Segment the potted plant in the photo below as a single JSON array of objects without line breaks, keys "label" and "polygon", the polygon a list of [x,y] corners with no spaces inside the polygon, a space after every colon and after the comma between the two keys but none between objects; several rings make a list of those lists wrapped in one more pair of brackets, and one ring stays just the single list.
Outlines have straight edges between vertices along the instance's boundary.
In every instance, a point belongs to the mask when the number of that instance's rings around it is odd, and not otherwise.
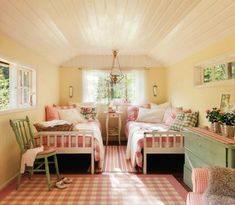
[{"label": "potted plant", "polygon": [[235,109],[234,111],[228,112],[225,113],[221,115],[220,120],[220,121],[222,124],[222,130],[221,128],[223,136],[229,137],[230,138],[234,138],[235,121]]},{"label": "potted plant", "polygon": [[221,110],[217,108],[212,108],[212,110],[207,110],[206,113],[206,118],[208,118],[208,121],[211,122],[211,131],[212,131],[216,133],[220,133],[221,129],[220,131],[220,126],[219,124],[221,116]]}]

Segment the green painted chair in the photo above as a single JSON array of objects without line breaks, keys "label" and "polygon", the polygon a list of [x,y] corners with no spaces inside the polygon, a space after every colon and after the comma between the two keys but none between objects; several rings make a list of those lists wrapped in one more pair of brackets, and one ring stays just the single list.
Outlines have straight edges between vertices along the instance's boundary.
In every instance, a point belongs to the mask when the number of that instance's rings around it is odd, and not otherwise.
[{"label": "green painted chair", "polygon": [[[41,152],[37,154],[35,162],[33,167],[26,167],[26,171],[29,171],[29,178],[31,179],[32,176],[34,172],[45,172],[46,174],[47,183],[48,187],[48,190],[51,190],[52,184],[50,179],[49,164],[54,163],[56,172],[58,180],[60,178],[58,166],[56,152],[56,148],[44,147],[44,151]],[[10,120],[10,124],[13,130],[21,151],[21,157],[27,150],[31,148],[35,148],[36,146],[33,133],[31,127],[30,122],[28,116],[25,117],[27,118],[22,119]],[[22,175],[19,170],[19,173],[16,186],[16,191],[19,187],[21,182]],[[48,157],[53,158],[53,161],[49,161]]]}]

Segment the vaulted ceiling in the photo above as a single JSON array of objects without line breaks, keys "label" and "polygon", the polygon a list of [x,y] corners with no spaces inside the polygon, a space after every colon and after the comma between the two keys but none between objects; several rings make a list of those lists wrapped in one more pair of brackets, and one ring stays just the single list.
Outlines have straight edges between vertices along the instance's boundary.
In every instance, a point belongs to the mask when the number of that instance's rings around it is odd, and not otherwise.
[{"label": "vaulted ceiling", "polygon": [[[227,36],[235,34],[235,0],[0,0],[0,31],[9,36],[26,47],[38,53],[57,65],[68,66],[95,66],[96,62],[102,62],[104,66],[105,56],[111,56],[113,49],[117,49],[123,59],[131,59],[134,65],[138,64],[144,67],[153,66],[167,66],[175,63],[186,57]],[[102,59],[94,61],[91,65],[92,59]]]}]

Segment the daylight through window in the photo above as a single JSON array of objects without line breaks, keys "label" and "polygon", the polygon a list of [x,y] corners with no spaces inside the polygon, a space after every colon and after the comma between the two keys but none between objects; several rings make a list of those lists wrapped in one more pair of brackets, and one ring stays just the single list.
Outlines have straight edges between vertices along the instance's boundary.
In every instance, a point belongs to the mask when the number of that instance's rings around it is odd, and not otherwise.
[{"label": "daylight through window", "polygon": [[36,105],[36,73],[33,69],[22,66],[20,66],[16,64],[1,60],[0,65],[0,111],[12,110],[15,109],[24,108],[28,108]]},{"label": "daylight through window", "polygon": [[219,64],[214,66],[210,66],[203,68],[203,82],[205,83],[217,81],[232,79],[235,79],[235,62],[229,62],[227,63]]},{"label": "daylight through window", "polygon": [[144,71],[136,71],[124,72],[124,77],[121,82],[116,84],[112,84],[109,79],[109,72],[103,71],[83,70],[83,102],[96,102],[100,103],[107,104],[114,100],[117,100],[121,102],[132,102],[132,103],[138,99],[138,101],[143,101],[145,96],[144,91],[145,88],[144,83]]}]

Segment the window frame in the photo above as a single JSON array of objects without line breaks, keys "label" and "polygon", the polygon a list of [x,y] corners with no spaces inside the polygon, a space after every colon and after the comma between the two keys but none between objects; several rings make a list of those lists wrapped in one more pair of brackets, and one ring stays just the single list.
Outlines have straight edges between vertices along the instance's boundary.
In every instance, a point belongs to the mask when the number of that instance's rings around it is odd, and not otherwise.
[{"label": "window frame", "polygon": [[[37,105],[37,74],[36,69],[22,65],[12,62],[8,61],[4,59],[0,58],[0,61],[4,63],[9,65],[9,107],[5,109],[1,109],[0,111],[0,115],[5,114],[16,112],[24,111],[28,110],[35,109]],[[23,72],[27,72],[29,76],[28,93],[28,102],[24,103],[20,103],[20,96],[21,94],[21,99],[25,93],[23,90],[22,86],[19,86],[20,80],[20,72]],[[21,76],[21,80],[22,78],[24,76]]]},{"label": "window frame", "polygon": [[[194,66],[194,86],[199,87],[222,86],[230,86],[235,85],[235,78],[229,77],[228,73],[229,73],[228,69],[228,65],[234,63],[235,61],[235,53],[232,54],[223,56],[223,57],[211,59],[207,61],[201,62],[201,63]],[[215,75],[213,73],[212,80],[213,81],[205,82],[204,81],[204,70],[208,68],[212,68],[214,73],[215,73],[215,67],[220,65],[224,64],[225,64],[225,79],[220,79],[216,80],[215,77]],[[232,76],[232,72],[231,70],[231,74]]]},{"label": "window frame", "polygon": [[[108,102],[104,102],[105,100],[96,101],[96,99],[90,97],[90,92],[86,89],[88,88],[90,83],[87,81],[89,73],[90,72],[97,72],[98,74],[99,75],[103,73],[105,77],[106,74],[107,76],[107,81],[109,78],[110,71],[105,69],[101,70],[89,69],[83,69],[82,80],[82,102],[85,103],[95,102],[95,103],[103,105],[106,105],[113,102],[120,104],[130,104],[130,102],[136,104],[143,102],[141,101],[145,102],[146,85],[145,84],[145,73],[141,73],[141,75],[138,73],[143,72],[145,72],[145,69],[133,70],[123,70],[123,75],[128,74],[132,75],[133,79],[133,81],[128,90],[132,89],[131,90],[128,94],[132,93],[130,98],[127,99],[129,99],[126,103],[126,96],[122,98],[115,98],[111,99],[111,89],[106,100]],[[140,91],[141,92],[136,92],[136,90],[140,90],[135,88],[137,87],[138,89],[141,84],[142,85]],[[142,83],[136,83],[136,79],[140,79]],[[144,94],[139,97],[139,93]],[[138,101],[135,99],[137,96]],[[125,91],[123,92],[126,94]],[[83,94],[86,93],[86,95]]]}]

